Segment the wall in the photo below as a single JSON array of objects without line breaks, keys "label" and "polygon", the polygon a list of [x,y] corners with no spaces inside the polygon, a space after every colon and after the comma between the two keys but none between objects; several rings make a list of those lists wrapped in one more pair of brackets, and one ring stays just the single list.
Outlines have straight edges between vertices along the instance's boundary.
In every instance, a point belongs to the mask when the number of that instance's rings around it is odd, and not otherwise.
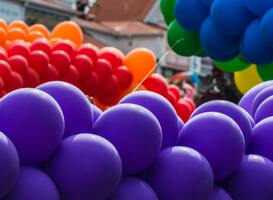
[{"label": "wall", "polygon": [[19,3],[9,0],[0,0],[0,18],[1,18],[9,22],[20,19],[20,20],[24,20],[25,18],[25,10],[23,4]]}]

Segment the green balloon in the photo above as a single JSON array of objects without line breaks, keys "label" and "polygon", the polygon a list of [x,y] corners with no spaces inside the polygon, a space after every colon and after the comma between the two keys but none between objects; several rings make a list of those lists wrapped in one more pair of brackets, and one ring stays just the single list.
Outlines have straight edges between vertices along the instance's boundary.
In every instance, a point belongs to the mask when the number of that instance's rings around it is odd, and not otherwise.
[{"label": "green balloon", "polygon": [[172,50],[178,54],[182,56],[192,56],[202,51],[201,43],[199,38],[199,34],[198,33],[189,31],[180,26],[176,20],[175,20],[169,25],[168,30],[167,37],[169,45]]},{"label": "green balloon", "polygon": [[160,5],[161,11],[163,15],[164,19],[168,26],[175,18],[174,11],[174,9],[176,0],[161,0]]},{"label": "green balloon", "polygon": [[264,65],[258,65],[257,68],[258,73],[262,79],[262,80],[266,81],[271,80],[273,80],[273,62],[272,64]]},{"label": "green balloon", "polygon": [[201,48],[199,52],[195,53],[195,56],[202,57],[207,57],[207,55],[202,48]]},{"label": "green balloon", "polygon": [[251,64],[245,61],[239,56],[234,59],[226,62],[214,61],[215,66],[222,70],[226,72],[235,72],[240,71],[244,69],[245,69],[251,65]]}]

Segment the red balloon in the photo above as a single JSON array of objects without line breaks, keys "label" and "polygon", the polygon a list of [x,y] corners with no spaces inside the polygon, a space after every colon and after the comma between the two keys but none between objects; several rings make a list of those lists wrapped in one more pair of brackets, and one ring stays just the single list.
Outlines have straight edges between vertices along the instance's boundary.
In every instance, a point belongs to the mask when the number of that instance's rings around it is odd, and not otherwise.
[{"label": "red balloon", "polygon": [[123,66],[120,67],[119,67],[115,70],[115,74],[118,80],[119,86],[121,88],[128,88],[131,84],[133,80],[133,76],[129,69],[127,67]]},{"label": "red balloon", "polygon": [[177,103],[175,108],[178,115],[184,122],[187,122],[189,119],[192,113],[192,111],[191,107],[187,102],[182,99],[180,99]]},{"label": "red balloon", "polygon": [[97,95],[99,87],[99,79],[96,73],[94,72],[92,72],[88,78],[82,82],[81,83],[81,88],[84,93],[90,96],[96,97],[95,96]]},{"label": "red balloon", "polygon": [[94,66],[93,62],[90,58],[85,55],[77,55],[74,59],[72,63],[76,68],[78,71],[80,75],[80,80],[83,81],[87,79],[89,77],[93,70]]},{"label": "red balloon", "polygon": [[117,53],[112,50],[110,50],[106,48],[102,49],[99,53],[98,58],[102,58],[108,60],[112,65],[113,69],[115,69],[123,65],[122,59],[120,57]]},{"label": "red balloon", "polygon": [[71,60],[69,56],[66,52],[62,50],[58,50],[53,52],[51,58],[51,63],[58,71],[61,76],[65,74],[69,71],[70,63],[71,65]]},{"label": "red balloon", "polygon": [[4,60],[7,61],[8,57],[6,50],[4,48],[0,47],[0,60]]},{"label": "red balloon", "polygon": [[7,83],[5,84],[5,88],[6,92],[10,92],[17,89],[22,88],[24,86],[24,82],[22,76],[16,72],[12,71],[11,73],[11,77]]},{"label": "red balloon", "polygon": [[39,51],[35,51],[31,52],[29,60],[30,67],[31,67],[36,70],[36,72],[42,77],[46,72],[47,74],[49,62],[49,58],[45,52],[37,50]]},{"label": "red balloon", "polygon": [[181,95],[181,91],[180,91],[179,87],[178,87],[174,85],[169,85],[168,90],[172,92],[176,97],[177,100],[180,99]]},{"label": "red balloon", "polygon": [[35,88],[36,87],[40,84],[40,78],[38,74],[34,69],[30,68],[28,68],[28,73],[25,79],[24,80],[24,86],[27,87]]},{"label": "red balloon", "polygon": [[167,95],[168,91],[168,84],[164,77],[159,74],[152,74],[151,76],[146,79],[143,83],[144,87],[148,90],[162,95],[165,96]]},{"label": "red balloon", "polygon": [[28,44],[24,41],[20,40],[16,40],[16,41],[11,42],[8,47],[7,50],[9,56],[18,55],[20,55],[24,57],[28,60],[29,58],[30,52],[30,48]]},{"label": "red balloon", "polygon": [[110,78],[113,73],[112,68],[112,66],[110,62],[104,59],[98,59],[96,64],[95,65],[95,71],[97,74],[100,80],[103,81]]},{"label": "red balloon", "polygon": [[41,50],[42,51],[47,54],[49,58],[51,57],[52,49],[52,45],[50,41],[48,39],[44,38],[40,38],[36,40],[32,43],[31,47],[31,51]]},{"label": "red balloon", "polygon": [[63,76],[61,76],[61,80],[65,82],[70,83],[76,86],[79,86],[80,82],[80,76],[78,71],[75,66],[71,65]]},{"label": "red balloon", "polygon": [[23,78],[23,79],[26,78],[27,74],[28,74],[28,70],[29,66],[28,62],[24,57],[19,55],[14,55],[16,56],[12,56],[8,58],[8,61],[10,65],[12,70],[20,74]]},{"label": "red balloon", "polygon": [[53,48],[53,51],[62,50],[66,52],[70,57],[71,58],[73,58],[75,54],[76,50],[76,47],[74,43],[69,40],[62,40],[56,44]]},{"label": "red balloon", "polygon": [[55,81],[60,79],[59,73],[55,67],[50,64],[49,64],[48,68],[47,73],[44,74],[41,78],[41,83],[49,82],[51,81]]},{"label": "red balloon", "polygon": [[97,60],[98,59],[98,55],[99,49],[95,46],[89,43],[84,43],[84,45],[83,43],[77,51],[76,55],[78,55],[82,54],[87,56],[95,63]]},{"label": "red balloon", "polygon": [[175,95],[170,91],[169,90],[165,96],[166,99],[174,106],[176,106],[177,101],[178,101]]},{"label": "red balloon", "polygon": [[118,81],[115,75],[112,75],[109,79],[105,81],[100,83],[99,91],[98,96],[99,101],[103,104],[108,105],[112,105],[117,102],[118,98]]},{"label": "red balloon", "polygon": [[4,81],[0,78],[0,97],[2,97],[6,94]]},{"label": "red balloon", "polygon": [[0,77],[4,82],[5,85],[11,78],[11,72],[12,70],[10,64],[3,60],[0,60]]},{"label": "red balloon", "polygon": [[188,98],[183,98],[183,100],[187,102],[191,107],[192,109],[192,113],[196,108],[196,106],[193,100]]}]

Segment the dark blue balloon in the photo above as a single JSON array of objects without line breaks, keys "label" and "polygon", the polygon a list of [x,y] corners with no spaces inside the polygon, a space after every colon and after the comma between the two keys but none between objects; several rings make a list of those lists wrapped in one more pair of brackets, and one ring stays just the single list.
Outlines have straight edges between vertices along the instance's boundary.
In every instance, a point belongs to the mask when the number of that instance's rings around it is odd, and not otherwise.
[{"label": "dark blue balloon", "polygon": [[199,0],[176,0],[175,11],[175,15],[176,19],[180,25],[186,29],[187,29],[194,32],[199,32],[201,26],[203,22],[207,17],[209,15],[209,11],[207,7]]},{"label": "dark blue balloon", "polygon": [[201,0],[202,2],[210,8],[215,0]]},{"label": "dark blue balloon", "polygon": [[211,14],[210,12],[213,22],[214,22],[216,27],[223,33],[227,35],[239,35],[243,34],[249,23],[255,19],[255,15],[249,11],[243,1],[244,0],[215,0],[211,8]]},{"label": "dark blue balloon", "polygon": [[272,48],[264,41],[262,32],[260,26],[260,20],[255,20],[250,24],[245,33],[242,39],[241,44],[241,52],[242,54],[249,62],[257,64],[269,64],[273,62],[273,48]]},{"label": "dark blue balloon", "polygon": [[94,104],[90,104],[90,108],[92,113],[93,113],[93,125],[99,117],[103,112],[95,105]]},{"label": "dark blue balloon", "polygon": [[207,54],[209,56],[215,59],[216,60],[229,60],[238,55],[239,51],[238,52],[239,46],[239,38],[237,37],[233,37],[227,36],[223,34],[217,29],[212,20],[211,17],[208,17],[203,24],[200,31],[200,39],[204,50]]},{"label": "dark blue balloon", "polygon": [[272,8],[273,8],[273,0],[244,0],[245,3],[249,10],[255,14],[255,15],[262,16],[269,10]]},{"label": "dark blue balloon", "polygon": [[[272,41],[273,35],[273,28],[272,24],[273,18],[273,9],[272,9],[266,13],[261,22],[262,35],[266,41],[267,43],[268,44],[273,47],[273,39]],[[271,1],[273,0],[269,0]]]}]

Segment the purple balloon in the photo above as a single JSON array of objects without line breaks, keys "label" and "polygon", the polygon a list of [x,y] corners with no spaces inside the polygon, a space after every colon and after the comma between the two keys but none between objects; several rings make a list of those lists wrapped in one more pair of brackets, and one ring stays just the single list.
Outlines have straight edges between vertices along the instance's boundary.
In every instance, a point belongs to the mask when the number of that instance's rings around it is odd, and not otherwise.
[{"label": "purple balloon", "polygon": [[178,117],[178,129],[179,131],[177,132],[180,132],[184,126],[184,123],[180,117]]},{"label": "purple balloon", "polygon": [[36,168],[30,167],[23,167],[20,169],[20,173],[18,181],[12,191],[4,198],[1,200],[60,200],[60,196],[56,187],[53,181],[42,171]]},{"label": "purple balloon", "polygon": [[223,189],[217,186],[215,186],[211,195],[209,199],[210,200],[232,200],[232,199],[228,193]]},{"label": "purple balloon", "polygon": [[78,134],[67,138],[64,140],[50,161],[47,170],[59,189],[62,200],[98,200],[107,199],[114,191],[118,185],[122,174],[122,168],[120,156],[117,151],[111,143],[105,139],[99,136],[90,134]]},{"label": "purple balloon", "polygon": [[257,85],[247,92],[241,99],[239,103],[239,106],[243,108],[250,114],[252,114],[252,105],[255,98],[257,94],[265,88],[273,85],[273,81],[268,81]]},{"label": "purple balloon", "polygon": [[94,104],[90,104],[91,111],[93,114],[93,125],[99,117],[103,112],[95,105]]},{"label": "purple balloon", "polygon": [[123,166],[123,174],[130,175],[140,173],[151,165],[157,157],[160,151],[162,142],[162,134],[159,122],[153,114],[148,110],[141,106],[133,104],[121,104],[111,108],[104,112],[96,122],[94,128],[94,133],[99,135],[109,140],[117,149],[121,157]]},{"label": "purple balloon", "polygon": [[58,104],[51,96],[46,93],[36,89],[20,89],[6,95],[0,102],[0,130],[8,136],[14,144],[18,152],[21,164],[31,164],[33,165],[38,164],[47,160],[61,142],[64,130],[64,120],[62,112]]},{"label": "purple balloon", "polygon": [[213,173],[211,168],[207,160],[199,153],[193,149],[185,147],[170,147],[163,150],[156,161],[153,165],[149,170],[147,174],[147,180],[150,184],[157,194],[160,200],[196,200],[207,199],[211,193],[213,188]]},{"label": "purple balloon", "polygon": [[207,112],[218,112],[226,115],[232,118],[239,126],[244,136],[245,142],[245,148],[246,152],[249,146],[252,134],[252,125],[249,119],[248,115],[246,115],[242,108],[233,103],[227,101],[221,100],[214,100],[216,101],[211,101],[204,104],[200,106],[193,112],[192,117],[193,117],[199,114]]},{"label": "purple balloon", "polygon": [[269,160],[261,156],[255,155],[249,155],[245,156],[241,163],[240,168],[227,180],[225,188],[230,193],[234,200],[273,200],[273,163]]},{"label": "purple balloon", "polygon": [[265,157],[273,161],[273,136],[272,132],[273,128],[273,117],[269,117],[261,121],[254,127],[253,131],[253,135],[251,145],[251,153],[260,155]]},{"label": "purple balloon", "polygon": [[220,113],[214,112],[206,112],[208,113],[203,113],[191,118],[182,130],[178,138],[178,145],[187,146],[193,148],[199,152],[207,158],[213,170],[215,180],[219,181],[222,180],[233,173],[239,166],[244,154],[245,145],[243,136],[241,131],[238,125],[231,118],[226,115]]},{"label": "purple balloon", "polygon": [[7,195],[15,185],[19,174],[19,160],[17,152],[13,144],[4,134],[0,132],[0,199]]},{"label": "purple balloon", "polygon": [[250,123],[252,127],[252,128],[255,126],[255,122],[253,118],[246,110],[242,108],[241,111],[243,111],[248,118]]},{"label": "purple balloon", "polygon": [[178,134],[177,116],[176,112],[173,107],[170,103],[168,103],[170,102],[160,95],[152,92],[146,91],[140,91],[129,94],[124,98],[123,98],[120,103],[131,103],[139,105],[144,107],[153,113],[158,120],[162,129],[163,139],[162,149],[163,148],[164,148],[175,145]]},{"label": "purple balloon", "polygon": [[90,111],[90,104],[88,100],[84,94],[79,89],[72,85],[64,82],[55,81],[53,82],[49,82],[41,85],[37,88],[47,93],[53,97],[57,101],[61,108],[63,112],[65,123],[65,128],[64,137],[66,137],[80,133],[86,132],[91,133],[93,124],[93,115]]},{"label": "purple balloon", "polygon": [[261,103],[256,112],[255,115],[254,119],[256,123],[257,123],[266,118],[269,117],[273,116],[273,108],[272,110],[273,104],[273,96],[272,96],[268,98]]},{"label": "purple balloon", "polygon": [[268,97],[273,96],[273,86],[270,86],[264,89],[256,95],[256,96],[253,102],[252,107],[252,115],[255,116],[255,114],[258,108],[262,102],[268,98]]},{"label": "purple balloon", "polygon": [[119,185],[118,189],[115,191],[111,198],[107,199],[110,200],[158,200],[157,196],[153,190],[147,183],[140,179],[131,177],[127,177],[129,178],[123,178]]}]

